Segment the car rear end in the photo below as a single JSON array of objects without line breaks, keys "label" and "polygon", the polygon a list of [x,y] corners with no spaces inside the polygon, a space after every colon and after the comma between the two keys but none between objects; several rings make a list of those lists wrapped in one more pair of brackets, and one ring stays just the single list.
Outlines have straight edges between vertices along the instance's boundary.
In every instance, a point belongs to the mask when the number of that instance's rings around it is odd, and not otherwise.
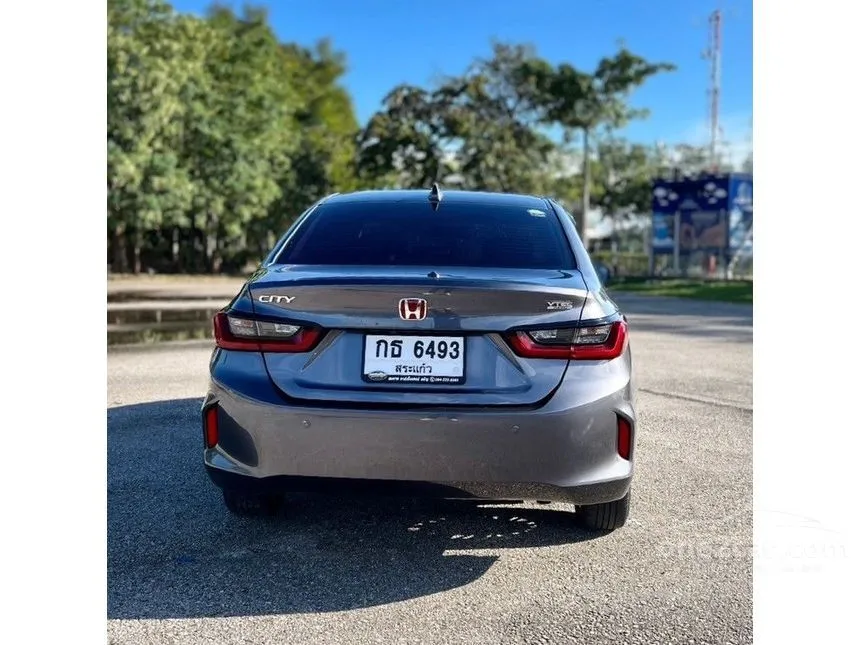
[{"label": "car rear end", "polygon": [[203,407],[204,461],[212,480],[225,490],[272,494],[296,490],[372,490],[463,497],[564,501],[585,506],[621,500],[627,495],[632,477],[635,414],[632,403],[631,364],[626,321],[603,290],[570,220],[555,203],[532,197],[454,193],[434,202],[415,192],[381,192],[338,197],[320,203],[299,219],[263,266],[215,321],[217,347],[212,357],[210,390]]}]

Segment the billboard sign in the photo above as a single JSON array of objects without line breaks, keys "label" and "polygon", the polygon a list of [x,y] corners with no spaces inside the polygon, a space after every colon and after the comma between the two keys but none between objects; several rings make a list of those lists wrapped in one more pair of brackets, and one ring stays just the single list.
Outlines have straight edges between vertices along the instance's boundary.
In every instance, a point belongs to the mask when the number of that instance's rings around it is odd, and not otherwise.
[{"label": "billboard sign", "polygon": [[673,254],[675,247],[675,218],[679,215],[677,210],[679,197],[672,182],[664,180],[658,180],[653,183],[652,198],[652,248],[654,254]]},{"label": "billboard sign", "polygon": [[752,224],[752,177],[748,175],[725,174],[687,177],[676,180],[654,180],[652,194],[652,249],[655,254],[673,254],[677,243],[679,255],[685,256],[699,252],[720,254],[733,249],[742,244]]},{"label": "billboard sign", "polygon": [[729,238],[729,252],[734,255],[739,252],[752,253],[752,237],[749,233],[752,227],[753,205],[753,184],[751,175],[733,175],[730,182],[729,195],[730,202],[728,234]]}]

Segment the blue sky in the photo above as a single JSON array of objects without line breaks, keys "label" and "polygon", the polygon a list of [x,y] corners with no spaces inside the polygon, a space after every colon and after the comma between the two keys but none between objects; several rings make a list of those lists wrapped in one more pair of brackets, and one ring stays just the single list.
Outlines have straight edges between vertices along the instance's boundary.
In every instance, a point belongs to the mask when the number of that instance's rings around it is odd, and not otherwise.
[{"label": "blue sky", "polygon": [[[330,37],[336,49],[346,52],[349,68],[343,82],[352,94],[359,120],[363,122],[378,109],[385,94],[398,83],[430,84],[435,75],[462,72],[474,57],[488,54],[492,38],[510,42],[529,42],[537,46],[538,53],[554,63],[565,61],[586,70],[592,69],[601,56],[613,53],[620,38],[632,51],[649,59],[674,62],[679,70],[651,80],[633,96],[633,104],[651,109],[651,117],[628,127],[625,134],[633,140],[700,143],[707,142],[707,109],[708,63],[700,56],[707,46],[708,14],[718,7],[723,11],[723,41],[721,114],[725,140],[733,143],[733,156],[748,148],[752,114],[752,0],[456,0],[273,0],[253,3],[268,6],[271,23],[281,39],[310,45],[322,37]],[[173,0],[176,10],[203,13],[210,3],[205,0]],[[221,2],[240,9],[242,2]]]}]

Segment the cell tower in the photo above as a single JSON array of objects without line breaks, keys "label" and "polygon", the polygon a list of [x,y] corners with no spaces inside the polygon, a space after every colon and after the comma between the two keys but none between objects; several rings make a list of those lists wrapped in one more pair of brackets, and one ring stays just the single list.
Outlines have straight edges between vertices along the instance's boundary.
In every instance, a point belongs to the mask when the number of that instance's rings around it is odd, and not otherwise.
[{"label": "cell tower", "polygon": [[721,50],[722,44],[721,40],[722,18],[721,11],[717,9],[709,15],[709,30],[708,47],[704,55],[706,59],[710,61],[709,104],[710,150],[710,160],[712,171],[716,171],[718,166],[718,152],[720,140],[719,106],[721,66]]}]

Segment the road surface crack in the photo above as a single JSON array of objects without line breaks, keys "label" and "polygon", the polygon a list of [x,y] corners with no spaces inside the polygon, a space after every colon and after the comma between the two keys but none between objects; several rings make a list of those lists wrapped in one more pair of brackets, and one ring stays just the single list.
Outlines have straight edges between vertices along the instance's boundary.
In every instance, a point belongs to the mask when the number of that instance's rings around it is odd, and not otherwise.
[{"label": "road surface crack", "polygon": [[729,408],[747,412],[753,412],[752,406],[736,402],[730,402],[689,395],[667,392],[645,388],[638,388],[638,391],[658,396],[694,402],[721,407]]}]

